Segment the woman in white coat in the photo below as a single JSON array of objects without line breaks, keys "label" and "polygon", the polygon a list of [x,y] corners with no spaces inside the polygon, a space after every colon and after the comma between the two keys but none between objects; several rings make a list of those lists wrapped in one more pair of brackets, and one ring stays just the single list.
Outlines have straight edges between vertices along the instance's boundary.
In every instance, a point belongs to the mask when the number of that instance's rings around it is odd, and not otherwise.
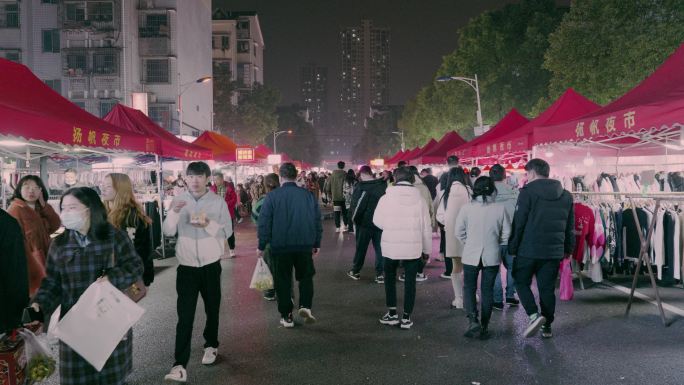
[{"label": "woman in white coat", "polygon": [[[456,228],[455,235],[464,244],[463,257],[465,289],[465,306],[469,321],[469,326],[464,336],[472,338],[479,332],[481,340],[489,337],[488,326],[493,307],[493,291],[501,260],[500,247],[507,244],[511,229],[511,220],[506,212],[504,205],[495,202],[497,191],[494,181],[489,177],[481,177],[476,181],[473,191],[473,201],[461,210],[456,220]],[[478,319],[476,300],[477,280],[482,270],[481,289],[482,300],[481,325]]]},{"label": "woman in white coat", "polygon": [[445,257],[452,258],[453,264],[453,268],[451,277],[454,293],[454,299],[451,306],[459,309],[463,309],[463,266],[461,260],[463,253],[463,244],[456,236],[456,219],[461,209],[470,202],[471,189],[469,176],[465,174],[462,168],[456,167],[449,171],[447,187],[442,196],[439,198],[436,217],[438,222],[444,224],[445,228]]}]

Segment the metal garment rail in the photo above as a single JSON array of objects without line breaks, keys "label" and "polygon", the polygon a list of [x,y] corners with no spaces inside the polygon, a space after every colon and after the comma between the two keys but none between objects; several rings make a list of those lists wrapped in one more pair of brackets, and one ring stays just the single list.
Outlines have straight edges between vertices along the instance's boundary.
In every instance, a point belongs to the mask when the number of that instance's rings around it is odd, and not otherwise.
[{"label": "metal garment rail", "polygon": [[664,311],[659,291],[648,254],[649,246],[655,230],[658,215],[654,215],[648,227],[648,233],[644,235],[639,222],[634,199],[652,199],[655,203],[654,213],[658,212],[663,201],[672,202],[684,202],[684,193],[649,193],[645,194],[637,193],[607,193],[585,192],[572,192],[573,195],[580,196],[612,196],[619,200],[628,199],[630,204],[638,234],[641,242],[640,253],[633,279],[626,311],[625,315],[628,316],[630,312],[638,279],[641,269],[642,262],[646,266],[652,287],[655,292],[656,300],[662,322],[665,327],[669,326]]}]

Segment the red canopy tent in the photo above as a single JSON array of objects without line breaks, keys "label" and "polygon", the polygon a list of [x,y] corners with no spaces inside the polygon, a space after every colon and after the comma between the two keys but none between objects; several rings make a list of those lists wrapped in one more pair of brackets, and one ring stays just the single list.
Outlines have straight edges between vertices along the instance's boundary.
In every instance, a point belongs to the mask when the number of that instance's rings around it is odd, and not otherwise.
[{"label": "red canopy tent", "polygon": [[485,156],[478,153],[478,148],[481,143],[488,142],[492,142],[521,127],[530,121],[522,115],[514,108],[510,111],[491,129],[480,137],[474,139],[448,152],[451,155],[456,155],[463,159],[468,159],[480,156]]},{"label": "red canopy tent", "polygon": [[402,161],[407,162],[412,159],[421,151],[421,147],[418,146],[411,150],[405,153],[402,157],[398,158],[397,159],[394,163],[397,164]]},{"label": "red canopy tent", "polygon": [[450,152],[455,154],[462,158],[472,158],[476,156],[477,149],[480,144],[500,137],[513,131],[530,121],[526,117],[519,113],[514,107],[491,129],[482,135],[473,139],[462,146],[458,149],[458,153]]},{"label": "red canopy tent", "polygon": [[213,158],[212,152],[205,148],[184,141],[178,138],[163,128],[158,126],[141,111],[118,104],[104,118],[104,120],[117,126],[128,130],[137,133],[156,139],[156,149],[155,153],[161,156],[187,160],[209,160]]},{"label": "red canopy tent", "polygon": [[425,152],[413,160],[417,164],[434,164],[445,163],[448,150],[452,149],[467,143],[455,130],[444,135],[436,145],[430,150]]},{"label": "red canopy tent", "polygon": [[193,144],[209,150],[213,153],[213,160],[225,162],[236,162],[236,150],[238,146],[229,138],[215,132],[205,131],[193,142]]},{"label": "red canopy tent", "polygon": [[591,142],[636,147],[666,140],[679,140],[679,131],[684,125],[684,44],[682,44],[657,70],[638,85],[621,97],[602,108],[578,118],[555,124],[539,127],[534,130],[535,144],[542,144],[562,142]]},{"label": "red canopy tent", "polygon": [[266,146],[262,144],[261,144],[255,147],[255,157],[258,159],[266,159],[269,155],[273,154],[272,153],[271,149]]},{"label": "red canopy tent", "polygon": [[396,164],[398,160],[406,154],[406,151],[399,150],[398,152],[388,159],[385,160],[385,164],[388,165],[392,164]]},{"label": "red canopy tent", "polygon": [[[54,91],[32,73],[27,67],[4,59],[0,59],[0,135],[22,138],[37,146],[39,142],[106,150],[137,152],[155,152],[155,139],[129,132],[94,116],[77,106]],[[49,146],[40,146],[47,150]],[[60,147],[53,150],[62,150]]]},{"label": "red canopy tent", "polygon": [[430,141],[423,147],[413,156],[409,159],[406,160],[411,164],[417,164],[419,163],[416,163],[417,159],[418,158],[427,152],[433,149],[438,143],[435,139],[430,139]]}]

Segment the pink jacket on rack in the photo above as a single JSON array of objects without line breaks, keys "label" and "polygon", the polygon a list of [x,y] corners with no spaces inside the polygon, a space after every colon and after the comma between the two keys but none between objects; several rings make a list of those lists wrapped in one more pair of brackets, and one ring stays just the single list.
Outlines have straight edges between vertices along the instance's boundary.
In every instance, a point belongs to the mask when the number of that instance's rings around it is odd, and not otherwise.
[{"label": "pink jacket on rack", "polygon": [[595,215],[592,209],[585,205],[580,203],[574,203],[575,219],[575,234],[576,238],[575,249],[572,257],[578,262],[582,262],[584,258],[585,248],[594,246]]}]

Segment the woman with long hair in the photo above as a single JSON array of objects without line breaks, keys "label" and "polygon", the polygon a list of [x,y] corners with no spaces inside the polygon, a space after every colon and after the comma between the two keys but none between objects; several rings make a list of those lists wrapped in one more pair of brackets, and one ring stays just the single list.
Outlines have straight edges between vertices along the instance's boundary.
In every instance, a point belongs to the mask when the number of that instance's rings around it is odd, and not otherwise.
[{"label": "woman with long hair", "polygon": [[143,281],[147,287],[154,281],[154,268],[152,254],[151,226],[152,221],[146,214],[141,204],[136,201],[131,180],[126,174],[112,173],[106,176],[101,187],[102,197],[106,209],[109,222],[116,228],[125,231],[133,243],[136,251],[142,260],[144,266]]},{"label": "woman with long hair", "polygon": [[[35,311],[50,314],[60,305],[62,318],[76,303],[89,286],[104,274],[112,285],[121,290],[125,290],[141,278],[143,270],[143,264],[126,232],[118,229],[108,222],[106,209],[97,193],[92,188],[80,187],[70,189],[65,192],[60,201],[61,219],[66,231],[57,237],[51,245],[48,253],[47,274],[31,305]],[[59,344],[60,384],[123,384],[132,369],[132,333],[130,329],[108,359],[101,371],[98,371],[79,354],[61,340]]]},{"label": "woman with long hair", "polygon": [[16,187],[12,201],[7,212],[18,221],[22,229],[24,238],[24,247],[27,260],[29,287],[29,295],[34,296],[46,274],[46,262],[48,250],[51,242],[50,235],[59,229],[61,223],[59,216],[47,202],[48,198],[48,191],[39,177],[34,175],[28,175],[21,178]]},{"label": "woman with long hair", "polygon": [[352,219],[351,204],[354,189],[357,183],[357,177],[355,172],[353,169],[349,169],[346,174],[343,186],[343,194],[345,201],[346,211],[347,215],[346,222],[348,224],[347,228],[349,233],[354,233],[354,227]]},{"label": "woman with long hair", "polygon": [[458,309],[463,309],[463,266],[461,261],[463,249],[463,244],[456,236],[456,219],[461,209],[469,203],[472,192],[469,176],[465,174],[464,170],[459,167],[454,167],[449,171],[446,188],[441,196],[437,210],[436,218],[438,222],[444,224],[445,230],[445,257],[452,259],[453,265],[451,277],[454,293],[454,299],[451,306]]}]

